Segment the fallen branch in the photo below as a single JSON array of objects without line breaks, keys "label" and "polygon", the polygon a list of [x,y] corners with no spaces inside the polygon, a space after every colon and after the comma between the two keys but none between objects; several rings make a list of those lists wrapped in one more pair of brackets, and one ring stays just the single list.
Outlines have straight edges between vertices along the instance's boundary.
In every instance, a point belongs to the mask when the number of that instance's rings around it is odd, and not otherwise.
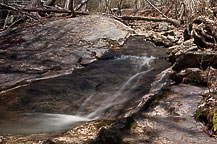
[{"label": "fallen branch", "polygon": [[156,7],[148,0],[146,0],[152,7],[160,13],[163,17],[167,18],[167,16],[165,15]]},{"label": "fallen branch", "polygon": [[30,14],[27,13],[22,11],[22,10],[16,8],[5,4],[4,3],[0,3],[0,6],[6,9],[15,11],[25,15],[35,20],[39,20],[38,19]]},{"label": "fallen branch", "polygon": [[128,25],[124,20],[118,17],[111,14],[109,15],[107,15],[113,18],[118,21],[119,21],[124,24],[127,25]]},{"label": "fallen branch", "polygon": [[50,9],[36,8],[24,8],[21,10],[28,12],[49,12],[62,13],[71,13],[71,11],[70,10],[62,9],[58,10],[60,9]]},{"label": "fallen branch", "polygon": [[137,20],[150,21],[163,22],[167,22],[172,24],[177,27],[181,26],[180,25],[180,21],[173,19],[169,18],[165,18],[151,17],[147,17],[133,16],[122,16],[118,17],[124,20]]},{"label": "fallen branch", "polygon": [[172,1],[171,5],[170,6],[165,13],[165,14],[167,17],[169,13],[172,9],[175,3],[175,1]]},{"label": "fallen branch", "polygon": [[[29,9],[26,8],[22,9],[23,11],[30,12],[46,12],[50,13],[48,12],[61,13],[71,13],[71,11],[70,10],[62,9],[49,9],[37,8],[33,8]],[[87,12],[75,11],[76,14],[85,15],[89,15],[89,13]]]}]

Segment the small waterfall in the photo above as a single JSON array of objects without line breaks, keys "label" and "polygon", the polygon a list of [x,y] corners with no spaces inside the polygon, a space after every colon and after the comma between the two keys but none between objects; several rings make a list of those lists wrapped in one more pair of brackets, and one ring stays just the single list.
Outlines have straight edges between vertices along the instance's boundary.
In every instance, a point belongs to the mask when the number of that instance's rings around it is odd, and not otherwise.
[{"label": "small waterfall", "polygon": [[148,66],[149,69],[150,67],[150,61],[156,59],[156,58],[152,56],[150,57],[143,56],[139,57],[141,56],[126,55],[121,55],[120,57],[116,57],[117,60],[124,60],[128,59],[132,61],[132,62],[136,64],[136,69],[137,71],[141,71],[141,68],[144,66]]},{"label": "small waterfall", "polygon": [[[140,77],[141,76],[151,71],[153,69],[151,68],[150,67],[150,62],[156,57],[150,56],[152,57],[147,57],[143,56],[143,57],[127,55],[123,55],[119,57],[116,57],[116,60],[127,60],[125,59],[131,60],[131,62],[137,66],[136,69],[136,73],[128,78],[122,85],[119,89],[118,91],[113,94],[111,94],[102,102],[100,106],[99,106],[92,112],[86,115],[85,117],[89,119],[96,119],[100,117],[103,112],[114,106],[125,102],[127,98],[124,98],[124,94],[125,95],[135,87],[136,87],[137,84]],[[83,110],[86,104],[93,98],[95,94],[93,94],[85,100],[85,101],[81,106],[79,109],[79,110]],[[144,66],[148,67],[148,70],[144,71],[141,71],[141,70]]]}]

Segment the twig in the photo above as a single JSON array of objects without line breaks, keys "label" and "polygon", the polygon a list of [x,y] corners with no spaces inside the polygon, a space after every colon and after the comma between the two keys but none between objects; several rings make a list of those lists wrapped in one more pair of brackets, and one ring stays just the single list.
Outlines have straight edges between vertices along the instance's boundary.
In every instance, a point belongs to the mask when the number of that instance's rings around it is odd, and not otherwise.
[{"label": "twig", "polygon": [[7,27],[9,28],[22,19],[22,17],[19,18],[18,16],[15,21],[9,26]]},{"label": "twig", "polygon": [[16,11],[21,13],[22,14],[23,14],[33,19],[38,21],[38,19],[31,15],[27,13],[22,11],[22,10],[16,8],[5,4],[4,3],[0,3],[0,7],[1,6],[10,10]]},{"label": "twig", "polygon": [[[26,9],[22,9],[23,11],[32,12],[48,12],[63,13],[71,13],[71,11],[70,10],[62,9],[49,9],[37,8],[33,8],[29,9],[25,8]],[[89,15],[89,13],[87,12],[75,11],[75,14],[85,15]]]},{"label": "twig", "polygon": [[3,31],[5,29],[8,22],[9,14],[9,13],[8,11],[7,17],[5,19],[4,26],[3,27]]},{"label": "twig", "polygon": [[152,4],[149,0],[144,0],[146,1],[155,9],[160,13],[163,17],[168,18],[167,16],[162,13],[159,9]]}]

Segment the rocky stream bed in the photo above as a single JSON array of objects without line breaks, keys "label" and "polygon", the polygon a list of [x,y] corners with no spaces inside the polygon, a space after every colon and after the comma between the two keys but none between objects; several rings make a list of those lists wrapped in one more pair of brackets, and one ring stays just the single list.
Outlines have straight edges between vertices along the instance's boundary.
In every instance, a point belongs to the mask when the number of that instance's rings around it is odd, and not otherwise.
[{"label": "rocky stream bed", "polygon": [[[148,143],[206,143],[215,144],[216,140],[207,135],[202,129],[202,125],[194,120],[194,116],[204,87],[192,86],[184,84],[175,84],[169,80],[172,74],[176,82],[179,75],[172,70],[180,67],[177,61],[171,68],[171,64],[167,59],[167,48],[158,46],[147,40],[147,35],[137,35],[134,30],[115,20],[109,17],[100,15],[91,15],[59,20],[40,25],[13,29],[0,33],[0,86],[1,90],[0,99],[0,144],[32,143],[53,144],[69,143],[74,144],[88,143],[93,144]],[[178,56],[178,52],[170,48],[170,58]]]}]

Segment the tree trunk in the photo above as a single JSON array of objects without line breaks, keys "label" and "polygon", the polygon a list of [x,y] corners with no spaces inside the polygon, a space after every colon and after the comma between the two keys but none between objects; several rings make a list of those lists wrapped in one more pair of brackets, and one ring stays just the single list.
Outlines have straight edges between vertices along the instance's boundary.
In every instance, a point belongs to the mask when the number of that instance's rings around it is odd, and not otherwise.
[{"label": "tree trunk", "polygon": [[[87,4],[89,0],[82,0],[82,1],[75,9],[75,10],[79,10],[80,9],[85,5]],[[86,9],[86,6],[85,7]]]},{"label": "tree trunk", "polygon": [[48,0],[43,4],[46,6],[53,6],[55,4],[56,0]]},{"label": "tree trunk", "polygon": [[118,15],[120,15],[121,17],[122,13],[121,12],[123,0],[120,0],[118,4]]},{"label": "tree trunk", "polygon": [[74,16],[75,16],[74,7],[74,0],[66,0],[65,5],[65,7],[63,7],[67,10],[70,10],[71,11],[71,15]]},{"label": "tree trunk", "polygon": [[133,12],[133,16],[135,16],[138,10],[137,6],[138,0],[136,0],[134,1],[134,5],[133,10],[134,8]]},{"label": "tree trunk", "polygon": [[105,0],[106,8],[109,14],[113,14],[112,13],[110,5],[110,0]]}]

